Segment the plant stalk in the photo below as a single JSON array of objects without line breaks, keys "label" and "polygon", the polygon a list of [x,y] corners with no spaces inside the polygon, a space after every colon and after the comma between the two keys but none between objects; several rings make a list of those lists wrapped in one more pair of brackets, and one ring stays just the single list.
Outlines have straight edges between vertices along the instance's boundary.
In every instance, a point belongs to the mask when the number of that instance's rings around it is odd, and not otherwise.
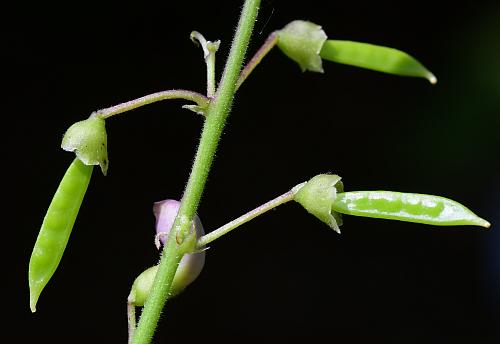
[{"label": "plant stalk", "polygon": [[133,339],[136,327],[136,323],[135,306],[132,302],[127,302],[127,310],[128,330],[128,344],[131,344]]},{"label": "plant stalk", "polygon": [[296,193],[305,183],[301,183],[287,192],[269,201],[239,217],[224,225],[214,230],[198,239],[197,246],[198,249],[202,249],[208,244],[231,231],[236,228],[264,213],[277,207],[278,206],[293,200]]},{"label": "plant stalk", "polygon": [[152,338],[163,307],[169,296],[170,287],[178,265],[183,255],[180,246],[189,232],[191,222],[200,201],[222,132],[232,104],[238,78],[257,15],[259,6],[261,0],[246,0],[242,10],[238,25],[220,84],[214,99],[209,106],[204,126],[190,176],[182,199],[180,208],[171,231],[175,235],[170,235],[164,248],[157,273],[150,294],[147,299],[133,339],[133,344],[149,344]]},{"label": "plant stalk", "polygon": [[238,89],[241,85],[262,60],[271,50],[278,42],[278,36],[277,32],[272,32],[267,38],[263,44],[250,60],[245,66],[242,71],[237,82],[236,89]]},{"label": "plant stalk", "polygon": [[135,109],[159,101],[171,99],[183,99],[195,102],[199,107],[208,107],[209,99],[203,95],[194,91],[184,90],[169,90],[158,92],[148,95],[123,103],[107,108],[95,111],[95,116],[105,119],[115,115]]}]

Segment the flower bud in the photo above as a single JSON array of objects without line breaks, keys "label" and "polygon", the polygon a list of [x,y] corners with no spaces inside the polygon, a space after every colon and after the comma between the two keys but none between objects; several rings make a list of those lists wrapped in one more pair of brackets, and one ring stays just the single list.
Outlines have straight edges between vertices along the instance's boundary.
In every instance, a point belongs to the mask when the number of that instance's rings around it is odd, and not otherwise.
[{"label": "flower bud", "polygon": [[106,175],[108,167],[107,140],[107,136],[105,126],[105,120],[96,116],[92,116],[85,120],[77,122],[68,128],[62,139],[61,148],[67,151],[74,152],[79,159],[86,165],[100,165],[103,174]]},{"label": "flower bud", "polygon": [[[188,253],[183,256],[175,275],[171,290],[172,295],[176,295],[195,280],[201,272],[203,268],[205,260],[205,251],[202,251],[194,253]],[[153,209],[156,219],[156,232],[161,242],[165,245],[166,237],[170,232],[180,207],[181,203],[176,200],[169,199],[155,203]],[[204,230],[199,217],[195,215],[192,222],[191,231],[195,231],[197,239],[204,235]]]},{"label": "flower bud", "polygon": [[328,174],[322,174],[314,177],[298,190],[294,197],[294,200],[299,203],[310,213],[328,225],[338,233],[340,233],[340,229],[339,226],[342,225],[342,219],[340,214],[332,210],[332,206],[336,198],[337,193],[343,191],[343,186],[340,176]]},{"label": "flower bud", "polygon": [[323,73],[322,62],[320,55],[322,47],[327,38],[327,36],[320,26],[308,21],[299,20],[295,20],[286,25],[283,29],[277,31],[278,37],[278,46],[283,52],[286,55],[293,60],[298,63],[303,72],[307,70],[315,72]]},{"label": "flower bud", "polygon": [[[156,218],[156,231],[157,235],[160,235],[160,240],[164,245],[166,240],[165,235],[160,234],[168,234],[172,227],[178,212],[181,204],[178,200],[168,199],[162,201],[156,202],[153,207],[153,212]],[[198,238],[204,235],[204,230],[199,218],[196,214],[193,220],[192,229],[196,230],[196,234]]]},{"label": "flower bud", "polygon": [[[172,297],[177,295],[196,279],[203,269],[205,258],[205,251],[201,251],[194,253],[188,253],[184,255],[175,274],[170,291]],[[180,207],[180,202],[175,200],[169,199],[155,203],[153,209],[156,219],[156,230],[157,236],[162,243],[165,244],[166,238],[170,232]],[[142,307],[149,293],[159,266],[153,266],[141,273],[134,282],[128,298],[129,303]],[[203,227],[198,216],[194,216],[191,230],[196,232],[196,237],[198,238],[204,235]]]},{"label": "flower bud", "polygon": [[132,304],[136,306],[143,306],[149,294],[156,275],[158,269],[158,265],[149,268],[142,272],[135,280],[132,286],[130,293],[128,297],[128,303]]}]

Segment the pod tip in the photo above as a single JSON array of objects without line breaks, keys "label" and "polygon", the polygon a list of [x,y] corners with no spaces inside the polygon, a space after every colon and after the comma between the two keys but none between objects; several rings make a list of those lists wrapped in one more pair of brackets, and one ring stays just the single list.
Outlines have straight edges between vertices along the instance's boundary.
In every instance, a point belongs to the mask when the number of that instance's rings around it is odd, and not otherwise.
[{"label": "pod tip", "polygon": [[437,79],[431,72],[429,76],[428,74],[428,79],[431,84],[434,85],[437,83]]},{"label": "pod tip", "polygon": [[35,313],[36,311],[36,303],[30,302],[30,309],[32,313]]},{"label": "pod tip", "polygon": [[481,218],[477,218],[475,222],[476,225],[483,227],[486,229],[489,229],[491,225],[489,222]]},{"label": "pod tip", "polygon": [[[35,313],[36,311],[36,307],[38,299],[38,296],[31,290],[30,291],[30,309],[32,313]],[[31,289],[31,285],[30,288]]]}]

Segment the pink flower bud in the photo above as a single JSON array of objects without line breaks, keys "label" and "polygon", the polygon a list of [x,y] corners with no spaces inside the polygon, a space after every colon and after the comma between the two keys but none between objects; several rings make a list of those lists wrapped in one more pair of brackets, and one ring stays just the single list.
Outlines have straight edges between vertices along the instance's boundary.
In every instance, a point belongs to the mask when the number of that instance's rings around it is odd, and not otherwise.
[{"label": "pink flower bud", "polygon": [[[171,291],[172,295],[176,295],[197,278],[203,268],[205,260],[205,251],[201,251],[196,253],[185,254],[180,263],[174,278]],[[168,199],[166,200],[155,203],[153,209],[156,219],[156,232],[162,244],[165,244],[167,238],[173,225],[176,216],[180,207],[180,201]],[[203,227],[198,216],[194,216],[192,227],[193,226],[198,238],[204,235]]]}]

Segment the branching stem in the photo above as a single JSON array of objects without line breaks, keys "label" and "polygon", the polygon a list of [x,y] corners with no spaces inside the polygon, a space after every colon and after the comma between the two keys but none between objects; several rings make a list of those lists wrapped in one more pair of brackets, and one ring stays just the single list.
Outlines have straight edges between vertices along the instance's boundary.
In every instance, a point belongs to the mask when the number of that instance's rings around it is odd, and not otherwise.
[{"label": "branching stem", "polygon": [[278,42],[278,35],[276,32],[272,32],[263,44],[250,60],[245,66],[242,71],[237,82],[236,89],[238,89],[241,85],[262,60]]},{"label": "branching stem", "polygon": [[150,343],[162,310],[169,296],[170,287],[178,265],[184,253],[181,248],[182,242],[189,233],[191,222],[200,201],[222,132],[232,104],[238,78],[254,25],[257,16],[260,0],[246,0],[243,8],[233,42],[219,87],[212,102],[210,103],[192,170],[184,193],[179,211],[171,231],[175,235],[170,235],[164,248],[157,272],[150,294],[147,299],[133,339],[133,344],[145,344]]},{"label": "branching stem", "polygon": [[107,108],[96,111],[94,115],[105,119],[115,115],[135,109],[156,102],[171,99],[183,99],[195,102],[200,108],[207,108],[209,104],[210,100],[202,94],[193,91],[185,90],[167,90],[148,95],[123,103]]},{"label": "branching stem", "polygon": [[219,228],[203,236],[198,240],[197,244],[197,248],[201,249],[213,241],[224,235],[243,224],[266,212],[275,208],[280,205],[293,200],[295,193],[305,184],[303,183],[293,188],[289,191],[262,205],[250,211],[234,220]]}]

